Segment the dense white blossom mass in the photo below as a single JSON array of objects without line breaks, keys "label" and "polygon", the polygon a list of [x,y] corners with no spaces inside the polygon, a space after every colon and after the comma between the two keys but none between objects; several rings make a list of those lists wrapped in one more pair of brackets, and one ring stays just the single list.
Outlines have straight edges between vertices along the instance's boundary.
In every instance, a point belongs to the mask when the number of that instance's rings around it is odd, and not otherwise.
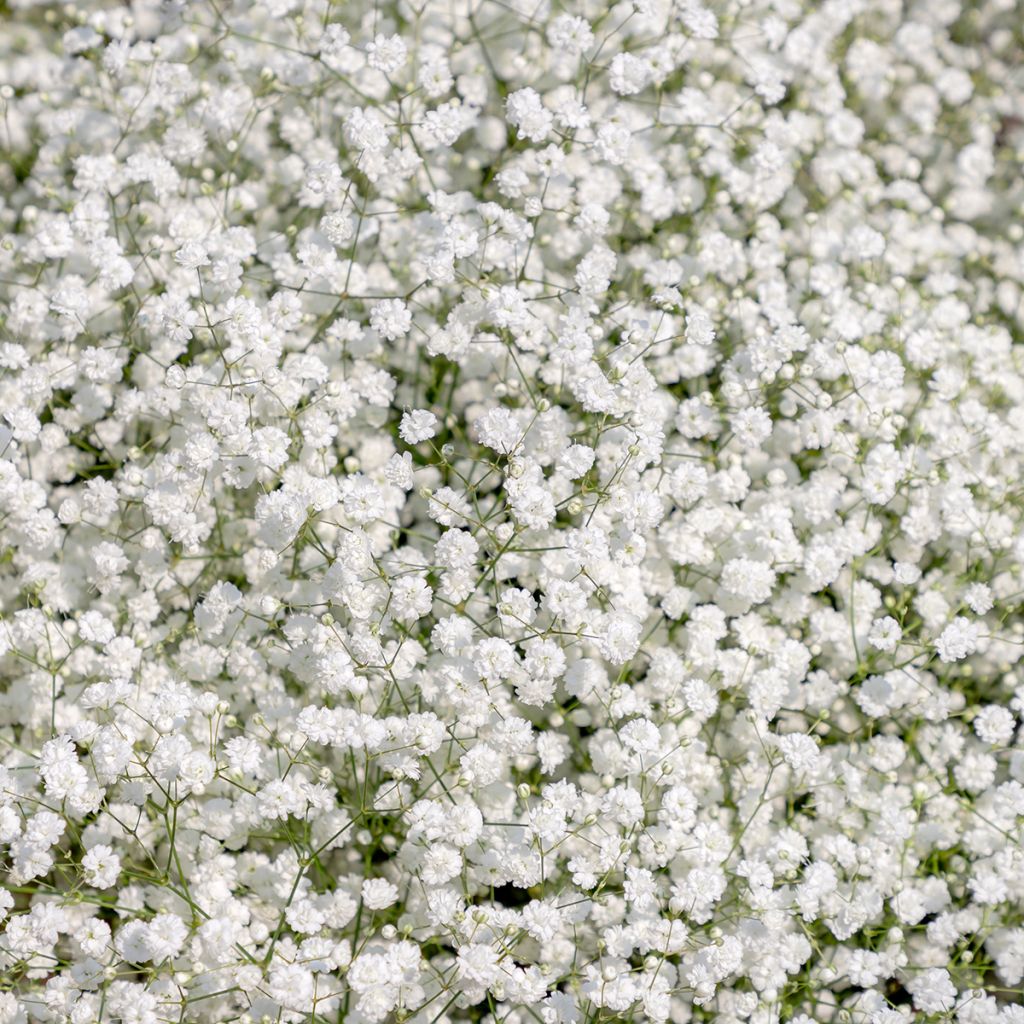
[{"label": "dense white blossom mass", "polygon": [[664,1024],[1024,1024],[1024,82],[1024,16],[1010,0],[488,0],[9,0],[0,4],[0,1024]]}]

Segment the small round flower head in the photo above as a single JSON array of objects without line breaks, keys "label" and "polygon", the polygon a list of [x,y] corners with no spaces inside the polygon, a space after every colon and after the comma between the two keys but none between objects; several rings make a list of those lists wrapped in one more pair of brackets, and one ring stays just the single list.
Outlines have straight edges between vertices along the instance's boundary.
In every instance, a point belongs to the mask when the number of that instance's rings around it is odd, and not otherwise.
[{"label": "small round flower head", "polygon": [[890,616],[886,616],[873,621],[868,637],[868,641],[872,647],[890,654],[898,646],[902,631],[897,620]]},{"label": "small round flower head", "polygon": [[403,301],[399,299],[387,299],[374,305],[370,313],[370,326],[384,338],[390,341],[396,340],[409,332],[412,321],[411,313]]},{"label": "small round flower head", "polygon": [[397,887],[383,879],[375,878],[364,881],[361,888],[361,893],[364,905],[372,910],[382,910],[394,904],[398,898],[399,893]]},{"label": "small round flower head", "polygon": [[406,60],[408,51],[404,40],[399,35],[385,36],[379,33],[367,48],[367,62],[369,66],[386,74],[392,74],[402,67]]},{"label": "small round flower head", "polygon": [[1016,722],[1013,715],[1007,708],[996,705],[988,705],[980,710],[973,720],[973,728],[975,733],[984,743],[993,745],[1004,746],[1010,742],[1016,727]]},{"label": "small round flower head", "polygon": [[765,602],[771,595],[777,576],[768,564],[746,558],[736,558],[725,564],[722,575],[722,586],[727,592],[757,603]]},{"label": "small round flower head", "polygon": [[983,583],[971,584],[964,596],[965,601],[972,611],[979,615],[984,615],[994,607],[994,600],[991,588]]},{"label": "small round flower head", "polygon": [[551,129],[553,121],[552,115],[543,105],[541,98],[534,89],[527,87],[510,94],[506,102],[506,116],[509,123],[515,127],[519,135],[536,144],[545,141]]},{"label": "small round flower head", "polygon": [[115,885],[121,869],[120,859],[109,845],[99,844],[90,849],[82,859],[82,866],[85,878],[88,884],[98,889],[108,889]]},{"label": "small round flower head", "polygon": [[957,992],[946,970],[939,968],[930,968],[917,975],[909,984],[909,990],[912,995],[915,1008],[925,1013],[941,1013],[950,1011],[956,1002]]},{"label": "small round flower head", "polygon": [[951,662],[961,660],[976,650],[979,631],[978,626],[963,616],[958,616],[943,630],[935,643],[936,650],[942,662]]},{"label": "small round flower head", "polygon": [[402,439],[408,444],[416,444],[435,436],[437,425],[437,417],[428,410],[419,409],[404,414],[399,425],[399,433]]}]

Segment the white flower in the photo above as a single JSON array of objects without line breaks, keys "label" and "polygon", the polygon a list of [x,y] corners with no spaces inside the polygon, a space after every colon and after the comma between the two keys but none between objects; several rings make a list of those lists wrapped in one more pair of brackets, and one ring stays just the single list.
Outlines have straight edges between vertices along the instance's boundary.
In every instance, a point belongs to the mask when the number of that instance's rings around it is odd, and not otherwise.
[{"label": "white flower", "polygon": [[387,74],[393,74],[404,64],[407,58],[407,49],[404,40],[398,35],[386,36],[379,34],[367,48],[367,61],[370,66]]},{"label": "white flower", "polygon": [[649,82],[652,70],[648,61],[629,53],[619,53],[612,59],[609,69],[609,82],[613,91],[620,95],[630,95],[641,92]]},{"label": "white flower", "polygon": [[361,888],[361,892],[364,905],[372,910],[382,910],[395,903],[399,896],[399,890],[395,885],[383,879],[375,878],[364,881]]},{"label": "white flower", "polygon": [[779,746],[786,762],[793,771],[799,773],[814,772],[822,760],[817,745],[813,737],[799,733],[789,733],[779,738]]},{"label": "white flower", "polygon": [[902,633],[899,623],[892,616],[886,616],[874,621],[868,636],[868,642],[876,649],[890,653],[895,650],[899,643]]},{"label": "white flower", "polygon": [[415,444],[433,437],[436,432],[437,417],[427,410],[418,409],[404,414],[399,427],[400,437],[409,444]]},{"label": "white flower", "polygon": [[174,253],[174,257],[176,262],[183,267],[193,270],[211,264],[205,244],[195,240],[190,240]]},{"label": "white flower", "polygon": [[279,1022],[507,1019],[573,1024],[592,1019],[810,1023],[827,1012],[874,1024],[957,1017],[959,1024],[1024,1024],[1010,996],[1024,976],[1019,825],[1024,809],[1019,603],[1024,547],[1024,283],[1019,59],[1008,0],[909,6],[683,0],[385,3],[236,0],[229,4],[87,5],[81,16],[10,3],[0,41],[3,170],[0,363],[0,834],[8,889],[0,888],[4,964],[17,989],[0,997],[0,1022],[262,1018]]},{"label": "white flower", "polygon": [[476,985],[486,988],[493,984],[498,978],[501,971],[497,953],[488,945],[481,943],[473,943],[459,948],[457,964],[459,976]]},{"label": "white flower", "polygon": [[941,661],[950,662],[961,660],[974,652],[977,648],[979,632],[978,626],[965,617],[958,616],[944,629],[934,644]]},{"label": "white flower", "polygon": [[544,108],[539,94],[533,88],[523,88],[509,95],[506,101],[506,116],[510,124],[517,128],[518,134],[535,143],[543,142],[550,132],[553,119],[551,113]]},{"label": "white flower", "polygon": [[99,889],[107,889],[112,887],[116,882],[121,870],[121,861],[110,846],[105,844],[97,844],[87,851],[82,860],[82,864],[87,884]]},{"label": "white flower", "polygon": [[977,615],[984,615],[994,607],[994,600],[991,588],[982,582],[971,585],[967,590],[964,597],[966,603]]},{"label": "white flower", "polygon": [[1006,708],[996,705],[988,705],[980,710],[973,722],[973,728],[978,737],[984,742],[992,745],[1003,746],[1007,745],[1012,738],[1016,722],[1011,712]]},{"label": "white flower", "polygon": [[412,316],[404,302],[399,299],[387,299],[374,305],[371,310],[370,319],[370,326],[390,342],[408,333],[412,323]]},{"label": "white flower", "polygon": [[944,1013],[952,1009],[955,1004],[957,992],[946,970],[939,968],[930,968],[921,972],[910,980],[906,985],[912,995],[915,1008],[925,1013]]},{"label": "white flower", "polygon": [[727,563],[722,570],[722,586],[726,591],[756,603],[763,603],[770,597],[777,578],[770,566],[764,563],[745,558],[736,558]]}]

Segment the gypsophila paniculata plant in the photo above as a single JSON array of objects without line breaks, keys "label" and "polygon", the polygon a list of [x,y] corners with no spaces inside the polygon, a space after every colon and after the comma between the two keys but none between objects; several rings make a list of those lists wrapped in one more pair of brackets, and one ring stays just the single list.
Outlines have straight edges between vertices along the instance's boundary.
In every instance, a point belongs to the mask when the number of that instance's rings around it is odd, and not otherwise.
[{"label": "gypsophila paniculata plant", "polygon": [[1024,1024],[1024,130],[1024,18],[1013,0],[100,0],[66,4],[5,0],[0,14],[0,1024],[595,1024],[607,1022],[750,1024]]}]

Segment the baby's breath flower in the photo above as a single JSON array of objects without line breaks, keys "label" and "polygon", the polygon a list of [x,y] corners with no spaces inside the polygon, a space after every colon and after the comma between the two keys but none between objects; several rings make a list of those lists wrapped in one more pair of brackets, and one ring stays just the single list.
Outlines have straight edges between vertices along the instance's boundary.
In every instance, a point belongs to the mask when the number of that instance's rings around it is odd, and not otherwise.
[{"label": "baby's breath flower", "polygon": [[6,4],[0,40],[0,735],[0,1024],[193,1021],[197,1024],[692,1021],[1023,1024],[1024,916],[1021,567],[1024,563],[1024,270],[1020,34],[1011,3],[626,0],[622,2],[197,0],[133,5]]}]

